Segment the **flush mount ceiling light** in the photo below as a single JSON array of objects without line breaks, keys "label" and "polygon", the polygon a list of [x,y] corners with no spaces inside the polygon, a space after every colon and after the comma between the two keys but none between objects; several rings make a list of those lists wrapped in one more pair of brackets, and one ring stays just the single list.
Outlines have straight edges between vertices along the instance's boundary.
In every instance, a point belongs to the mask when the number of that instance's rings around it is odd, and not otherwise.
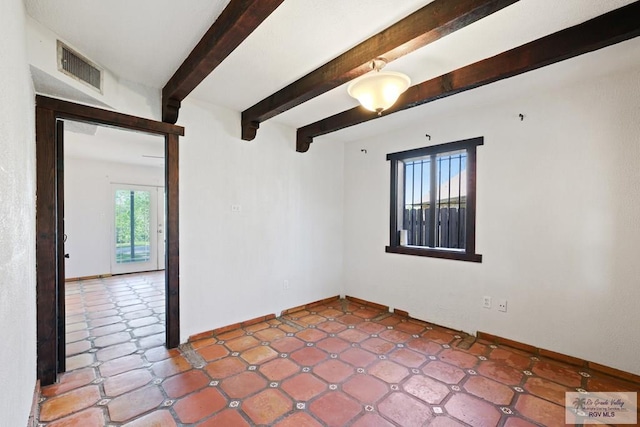
[{"label": "flush mount ceiling light", "polygon": [[407,90],[410,84],[410,79],[407,75],[397,72],[384,72],[380,70],[386,65],[386,61],[382,58],[377,58],[371,62],[371,68],[375,71],[355,79],[348,87],[348,91],[349,95],[358,100],[363,107],[380,115],[385,110],[391,107],[396,101],[401,94]]}]

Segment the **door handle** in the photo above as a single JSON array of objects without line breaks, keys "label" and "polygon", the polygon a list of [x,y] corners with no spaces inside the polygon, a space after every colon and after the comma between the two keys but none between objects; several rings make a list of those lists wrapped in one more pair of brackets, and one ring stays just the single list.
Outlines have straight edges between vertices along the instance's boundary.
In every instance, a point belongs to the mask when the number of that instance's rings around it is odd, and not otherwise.
[{"label": "door handle", "polygon": [[69,254],[67,253],[68,254],[64,254],[64,258],[68,258],[66,259],[70,258]]}]

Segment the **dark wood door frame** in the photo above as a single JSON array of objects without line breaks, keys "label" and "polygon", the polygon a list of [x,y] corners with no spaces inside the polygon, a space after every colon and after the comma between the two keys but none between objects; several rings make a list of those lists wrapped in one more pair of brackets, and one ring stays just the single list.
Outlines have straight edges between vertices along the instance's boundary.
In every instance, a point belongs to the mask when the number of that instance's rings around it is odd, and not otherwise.
[{"label": "dark wood door frame", "polygon": [[37,375],[43,386],[54,383],[58,373],[64,371],[65,343],[64,292],[64,264],[63,201],[64,176],[62,126],[57,124],[61,120],[70,120],[161,135],[165,137],[166,252],[165,284],[166,288],[166,346],[172,349],[180,344],[179,298],[179,273],[178,146],[179,136],[185,135],[183,127],[37,95],[36,100],[36,225]]},{"label": "dark wood door frame", "polygon": [[[57,207],[57,221],[56,244],[57,272],[56,276],[57,284],[57,298],[58,320],[57,331],[59,337],[65,337],[66,322],[61,320],[66,319],[65,286],[65,245],[64,214],[64,203],[60,203]],[[56,120],[56,153],[60,153],[56,159],[56,185],[57,197],[60,201],[64,202],[64,135],[64,121],[60,120]],[[60,373],[66,371],[66,351],[65,340],[58,340],[57,372]]]}]

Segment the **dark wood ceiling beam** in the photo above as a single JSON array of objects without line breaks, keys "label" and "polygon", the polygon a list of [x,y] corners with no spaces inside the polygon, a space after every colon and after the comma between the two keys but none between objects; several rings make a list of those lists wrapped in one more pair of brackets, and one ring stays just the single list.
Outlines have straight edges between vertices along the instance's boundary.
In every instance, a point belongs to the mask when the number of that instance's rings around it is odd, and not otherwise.
[{"label": "dark wood ceiling beam", "polygon": [[224,10],[164,87],[162,91],[162,117],[164,122],[176,123],[181,101],[194,89],[237,47],[279,6],[285,0],[231,0]]},{"label": "dark wood ceiling beam", "polygon": [[[411,87],[400,97],[394,106],[384,112],[383,116],[417,106],[458,93],[530,71],[640,36],[640,0],[633,3],[580,24],[566,29],[489,58],[458,69]],[[296,152],[306,152],[315,137],[378,118],[379,116],[360,107],[356,107],[297,129]]]},{"label": "dark wood ceiling beam", "polygon": [[412,14],[356,46],[315,70],[242,112],[242,139],[249,140],[254,139],[260,123],[320,95],[370,71],[370,62],[377,57],[383,57],[389,62],[456,31],[501,9],[520,0],[435,0]]}]

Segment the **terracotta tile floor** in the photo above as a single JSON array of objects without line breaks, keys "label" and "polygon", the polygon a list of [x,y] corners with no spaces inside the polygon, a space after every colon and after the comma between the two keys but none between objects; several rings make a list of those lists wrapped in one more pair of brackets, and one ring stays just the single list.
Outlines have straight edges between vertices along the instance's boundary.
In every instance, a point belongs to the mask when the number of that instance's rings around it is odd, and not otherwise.
[{"label": "terracotta tile floor", "polygon": [[640,386],[550,360],[542,360],[524,352],[478,340],[467,351],[458,347],[464,337],[457,332],[345,301],[338,301],[186,344],[179,351],[163,349],[163,273],[129,275],[74,283],[67,285],[68,369],[58,384],[44,388],[40,411],[40,425],[49,427],[74,426],[223,426],[342,426],[365,427],[388,426],[564,426],[564,392],[578,389],[595,390],[638,391]]}]

